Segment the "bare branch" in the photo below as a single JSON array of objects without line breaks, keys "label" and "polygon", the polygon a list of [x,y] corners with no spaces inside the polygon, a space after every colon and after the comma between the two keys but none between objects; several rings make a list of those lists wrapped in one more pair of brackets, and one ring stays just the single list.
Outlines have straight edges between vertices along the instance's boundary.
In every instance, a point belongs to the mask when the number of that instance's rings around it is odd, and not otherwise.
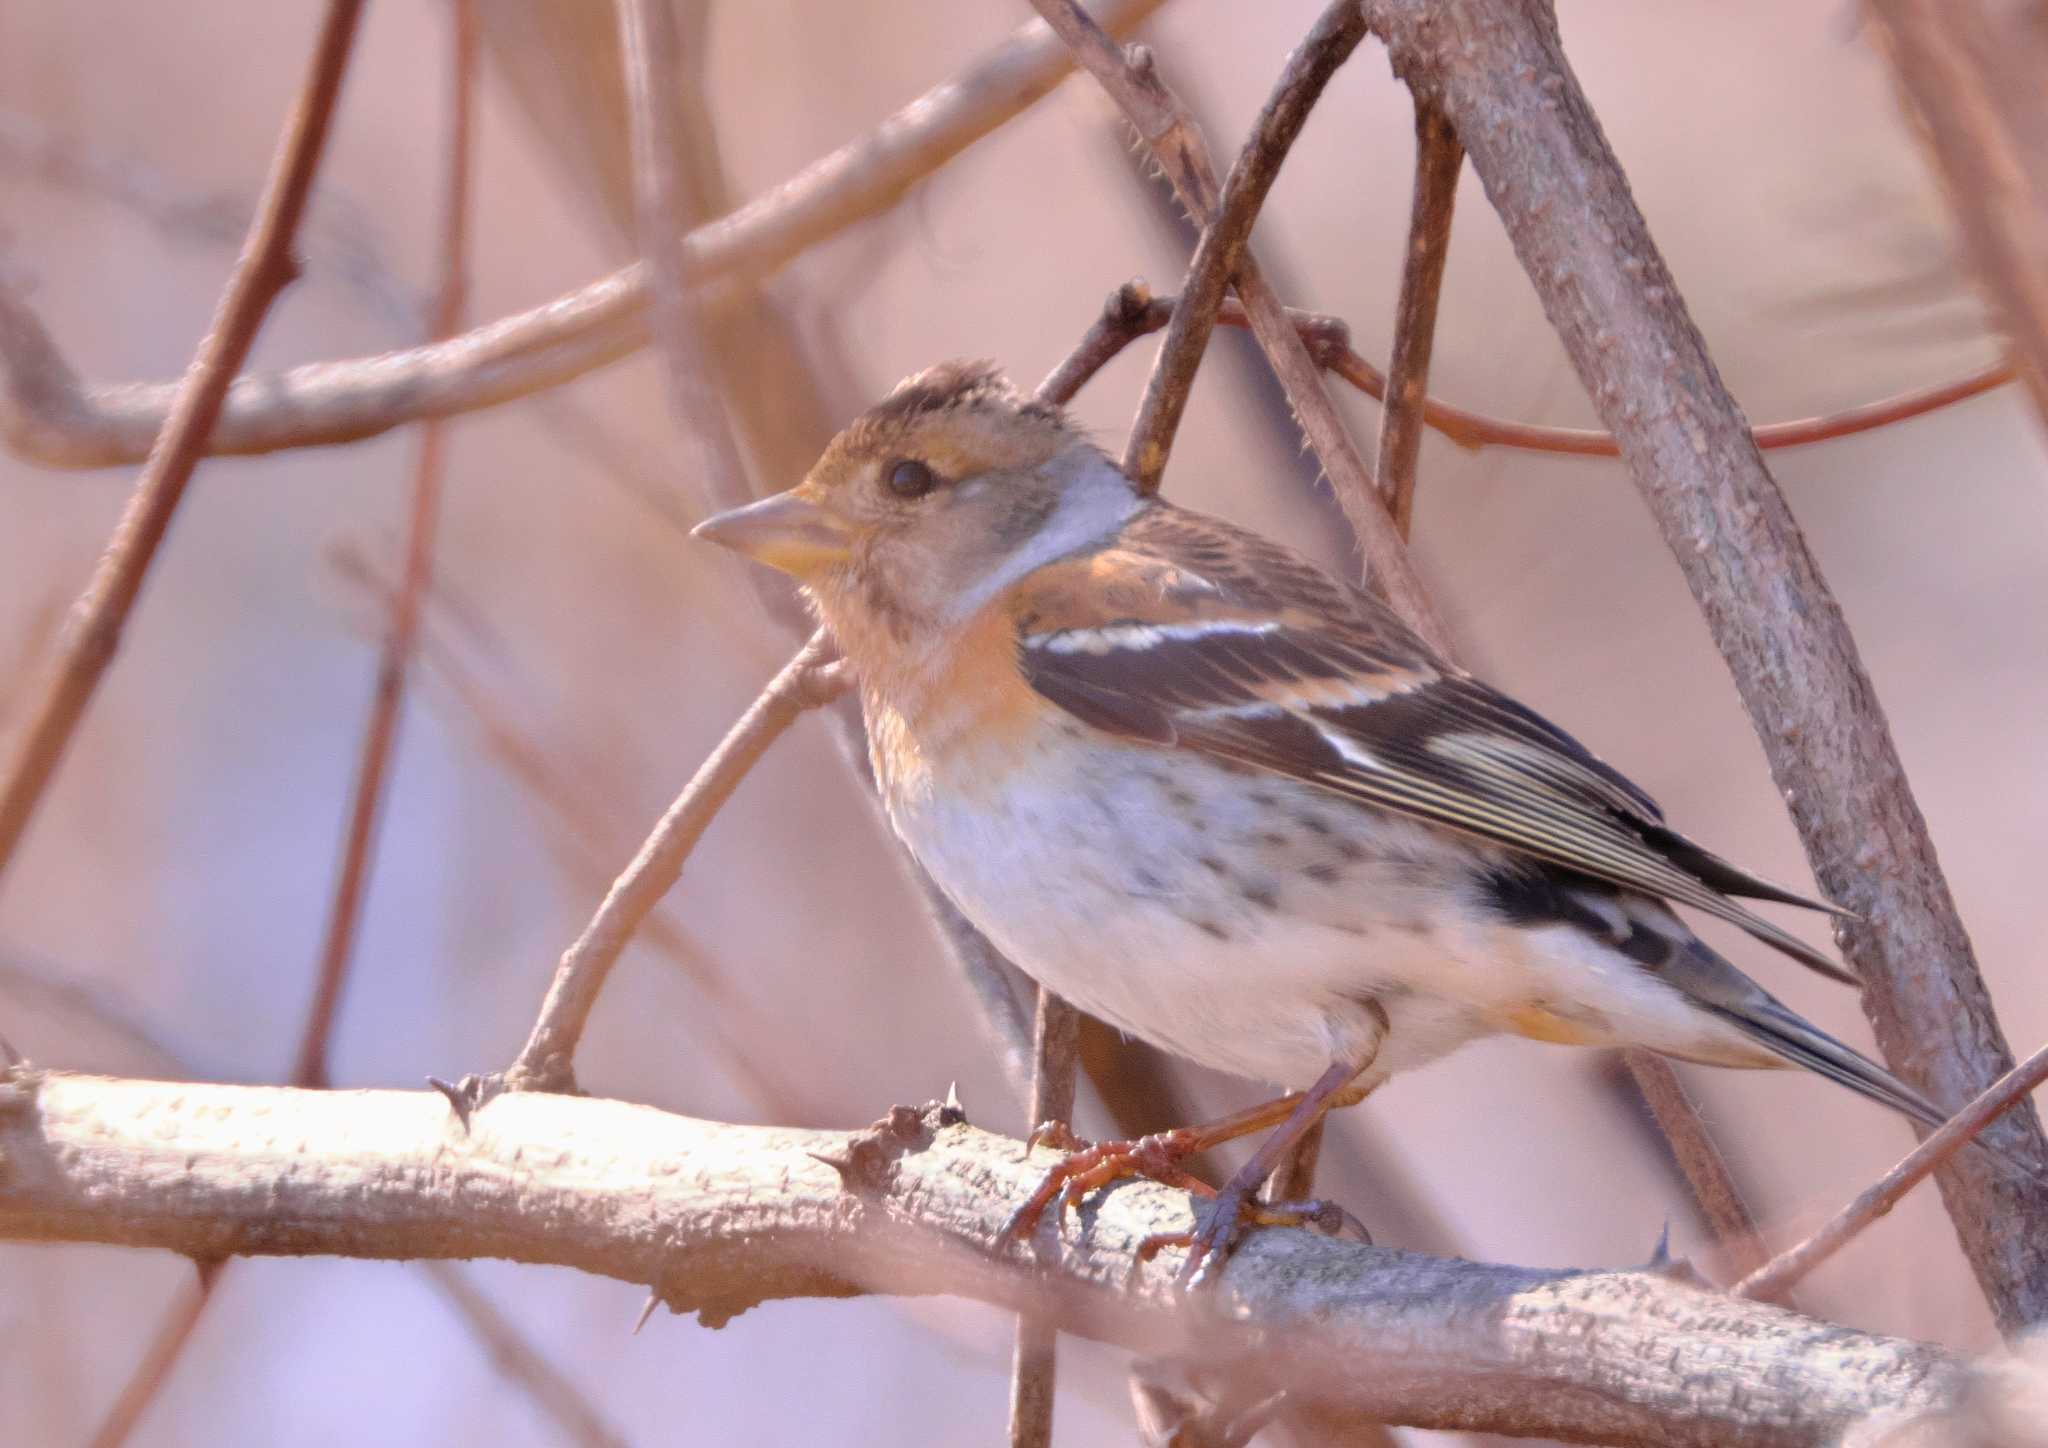
[{"label": "bare branch", "polygon": [[[508,698],[504,684],[486,680],[484,668],[470,659],[453,624],[474,613],[444,578],[437,578],[428,598],[419,654],[428,675],[452,695],[451,722],[470,731],[481,749],[532,801],[550,832],[546,837],[577,885],[600,897],[613,878],[616,860],[633,848],[634,837],[618,811],[605,808],[602,785],[592,781],[592,770],[570,768],[543,741],[534,724],[531,700]],[[692,1038],[718,1062],[734,1085],[770,1119],[793,1121],[806,1117],[798,1092],[774,1066],[741,1042],[758,1038],[746,997],[734,991],[699,942],[667,911],[659,907],[643,922],[640,932],[654,949],[689,981],[709,1008],[691,1019]],[[358,549],[343,547],[330,551],[330,560],[343,581],[369,591],[385,608],[396,589]]]},{"label": "bare branch", "polygon": [[[1822,415],[1760,425],[1750,429],[1752,440],[1761,451],[1806,446],[1863,433],[1922,416],[1991,391],[2014,380],[2012,363],[2002,360],[1955,379]],[[1599,430],[1546,427],[1495,418],[1428,398],[1423,405],[1424,422],[1458,446],[1477,451],[1489,447],[1567,455],[1618,457],[1622,452],[1613,434]],[[1327,365],[1375,398],[1384,395],[1384,379],[1362,359],[1341,356]]]},{"label": "bare branch", "polygon": [[[45,186],[120,208],[168,240],[232,248],[244,241],[256,211],[256,198],[235,192],[204,193],[138,155],[108,152],[82,136],[67,133],[30,114],[0,110],[0,166]],[[358,205],[329,188],[312,198],[293,242],[307,277],[340,281],[360,304],[391,326],[411,332],[426,314],[426,300],[395,274],[380,250],[374,226]]]},{"label": "bare branch", "polygon": [[820,631],[797,652],[738,720],[659,821],[628,868],[615,881],[590,922],[562,956],[530,1036],[505,1076],[505,1085],[520,1090],[573,1091],[573,1055],[608,973],[639,927],[677,878],[694,845],[755,762],[798,716],[841,695],[852,681],[844,666],[833,661],[830,640]]},{"label": "bare branch", "polygon": [[605,1420],[593,1402],[523,1336],[514,1322],[494,1305],[456,1263],[431,1260],[423,1264],[428,1276],[490,1357],[500,1372],[520,1388],[555,1424],[569,1441],[583,1448],[624,1448],[627,1440]]},{"label": "bare branch", "polygon": [[[1365,0],[1375,31],[1387,39],[1397,72],[1448,113],[1594,403],[1613,432],[1730,668],[1825,893],[1858,915],[1840,931],[1887,1060],[1937,1101],[1967,1100],[2013,1064],[1872,685],[1839,608],[1714,366],[1562,52],[1549,6],[1538,0]],[[1999,1321],[2010,1328],[2048,1314],[2048,1185],[1977,1153],[1955,1159],[1942,1179],[1952,1219]],[[2048,1160],[2031,1107],[2001,1124],[2001,1145],[2024,1161]]]},{"label": "bare branch", "polygon": [[[358,359],[314,364],[243,379],[230,390],[209,447],[216,454],[245,455],[358,440],[406,423],[491,406],[552,387],[626,356],[648,342],[646,275],[636,264],[573,292],[442,342]],[[701,287],[723,276],[762,277],[824,239],[890,206],[918,182],[1043,97],[1067,74],[1072,58],[1042,24],[1022,27],[1002,48],[903,107],[868,136],[826,156],[733,214],[692,231],[683,242],[690,281]],[[0,281],[0,439],[16,455],[52,467],[103,467],[140,459],[170,410],[174,388],[167,384],[86,385],[77,378],[21,298]],[[1124,34],[1160,6],[1164,0],[1119,0],[1104,7],[1107,25]]]},{"label": "bare branch", "polygon": [[717,1324],[767,1298],[874,1291],[943,1292],[1049,1311],[1064,1330],[1219,1367],[1390,1423],[1684,1448],[1816,1448],[1872,1414],[1936,1411],[1962,1388],[1963,1367],[1937,1348],[1851,1331],[1644,1272],[1555,1272],[1430,1258],[1281,1230],[1255,1232],[1221,1275],[1207,1312],[1171,1291],[1172,1262],[1134,1262],[1143,1235],[1188,1225],[1194,1205],[1185,1194],[1139,1182],[1106,1193],[1058,1240],[994,1255],[989,1246],[1048,1158],[961,1124],[946,1110],[900,1111],[868,1132],[813,1132],[707,1124],[624,1103],[532,1092],[502,1094],[474,1114],[466,1133],[433,1093],[174,1085],[58,1075],[13,1080],[0,1122],[0,1237],[105,1242],[207,1255],[331,1253],[362,1257],[508,1257],[658,1285],[668,1303]]},{"label": "bare branch", "polygon": [[1123,455],[1122,469],[1143,492],[1156,492],[1223,298],[1242,267],[1253,225],[1291,147],[1330,80],[1366,34],[1363,19],[1353,0],[1334,0],[1292,54],[1227,178],[1214,219],[1205,226],[1157,357]]},{"label": "bare branch", "polygon": [[[331,1085],[328,1058],[336,1015],[348,972],[367,885],[373,842],[386,795],[401,706],[416,649],[425,597],[430,587],[444,473],[445,423],[431,419],[422,426],[414,463],[402,580],[391,601],[368,717],[361,738],[333,891],[323,934],[315,985],[290,1080],[298,1086]],[[454,0],[451,17],[448,132],[436,291],[429,322],[431,336],[444,339],[459,330],[468,289],[467,264],[477,39],[475,0]]]},{"label": "bare branch", "polygon": [[1440,294],[1447,260],[1458,178],[1465,153],[1447,119],[1434,105],[1417,97],[1415,104],[1416,156],[1409,239],[1398,299],[1376,470],[1395,525],[1404,539],[1410,536],[1430,363]]},{"label": "bare branch", "polygon": [[166,409],[162,428],[111,541],[67,626],[55,672],[34,704],[0,782],[0,881],[120,640],[121,633],[193,470],[205,450],[233,376],[239,371],[272,301],[296,274],[290,246],[321,156],[361,10],[361,0],[331,0],[265,187],[264,200],[208,331]]},{"label": "bare branch", "polygon": [[[1013,1348],[1009,1413],[1009,1442],[1012,1448],[1049,1448],[1052,1438],[1056,1376],[1056,1329],[1036,1314],[1022,1313],[1017,1318]],[[1079,1015],[1075,1008],[1042,986],[1037,991],[1032,1085],[1026,1118],[1033,1127],[1051,1121],[1072,1122],[1075,1102],[1079,1038]]]},{"label": "bare branch", "polygon": [[225,1263],[218,1259],[194,1262],[194,1275],[179,1286],[170,1305],[163,1312],[144,1355],[89,1440],[90,1448],[119,1448],[128,1441],[178,1362],[212,1299]]},{"label": "bare branch", "polygon": [[[1284,307],[1247,249],[1239,263],[1236,285],[1255,333],[1351,524],[1373,584],[1411,626],[1431,644],[1448,654],[1449,636],[1415,573],[1363,460],[1320,379],[1318,369]],[[1183,107],[1159,77],[1149,52],[1139,48],[1128,58],[1075,0],[1032,0],[1035,6],[1131,120],[1191,215],[1206,229],[1218,215],[1218,191],[1207,151]]]},{"label": "bare branch", "polygon": [[[671,0],[616,0],[615,7],[628,103],[638,241],[650,291],[650,319],[672,416],[695,457],[698,500],[711,510],[740,506],[754,493],[734,435],[723,391],[714,379],[701,318],[688,278],[683,137],[678,100],[684,89],[677,20]],[[783,581],[760,569],[745,569],[745,576],[769,617],[798,635],[809,621]]]},{"label": "bare branch", "polygon": [[[450,1299],[466,1324],[500,1368],[577,1442],[588,1448],[606,1448],[622,1441],[608,1429],[596,1408],[475,1289],[452,1263],[428,1262],[429,1275]],[[221,1258],[195,1263],[197,1277],[183,1285],[163,1313],[151,1345],[91,1440],[95,1448],[115,1448],[130,1436],[183,1351],[229,1263]],[[192,1075],[192,1066],[160,1040],[129,1004],[55,967],[0,959],[0,989],[18,990],[62,1007],[113,1038],[143,1050],[180,1078]]]},{"label": "bare branch", "polygon": [[1874,0],[1868,10],[1901,85],[1919,118],[1981,285],[1998,308],[2038,414],[2048,421],[2048,146],[2048,103],[2039,80],[2048,61],[2048,33],[2034,7],[1972,0]]},{"label": "bare branch", "polygon": [[1712,1134],[1669,1060],[1645,1049],[1630,1049],[1620,1053],[1630,1080],[1649,1109],[1694,1200],[1720,1247],[1728,1253],[1736,1272],[1749,1272],[1764,1260],[1766,1251],[1754,1216]]},{"label": "bare branch", "polygon": [[2043,1047],[1985,1090],[1810,1237],[1753,1270],[1730,1290],[1740,1296],[1780,1303],[1794,1286],[1889,1211],[1907,1192],[1977,1137],[1991,1122],[2048,1080],[2048,1047]]},{"label": "bare branch", "polygon": [[675,420],[696,453],[703,500],[715,508],[734,508],[753,495],[719,392],[708,375],[700,325],[690,287],[682,178],[682,140],[675,98],[681,89],[680,41],[670,0],[615,0],[630,113],[638,237],[650,295],[650,319]]},{"label": "bare branch", "polygon": [[[1927,414],[1989,392],[2014,380],[2010,362],[1999,362],[1953,380],[1824,415],[1761,425],[1751,430],[1754,441],[1763,450],[1804,446],[1867,432]],[[1040,394],[1065,402],[1132,341],[1168,325],[1178,299],[1173,296],[1154,298],[1143,282],[1133,279],[1112,292],[1101,315],[1074,350],[1041,385]],[[1490,447],[1570,455],[1619,457],[1614,435],[1603,431],[1549,427],[1498,419],[1425,396],[1421,406],[1422,422],[1457,446],[1475,452]],[[1337,317],[1291,308],[1286,312],[1317,364],[1374,399],[1384,402],[1388,385],[1384,373],[1351,348],[1349,324]],[[1216,319],[1219,325],[1243,328],[1250,324],[1239,302],[1226,298]]]}]

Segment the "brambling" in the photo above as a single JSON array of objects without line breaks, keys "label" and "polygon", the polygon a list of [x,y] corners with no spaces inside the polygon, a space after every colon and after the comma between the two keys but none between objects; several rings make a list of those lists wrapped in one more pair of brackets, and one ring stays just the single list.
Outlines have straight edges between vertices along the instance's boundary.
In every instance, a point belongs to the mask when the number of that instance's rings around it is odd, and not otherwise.
[{"label": "brambling", "polygon": [[1931,1126],[1945,1114],[1883,1069],[1798,1016],[1692,934],[1673,904],[1720,918],[1825,976],[1854,981],[1828,957],[1738,902],[1746,898],[1830,910],[1737,868],[1669,827],[1651,798],[1559,728],[1437,656],[1380,601],[1267,538],[1142,493],[1056,409],[1025,398],[987,365],[947,363],[911,378],[836,438],[801,486],[705,521],[696,533],[796,577],[858,674],[874,771],[894,829],[960,911],[1042,986],[1124,1031],[1204,1065],[1298,1090],[1215,1124],[1074,1151],[1012,1220],[1027,1231],[1045,1206],[1132,1171],[1197,1188],[1180,1163],[1223,1140],[1278,1126],[1184,1242],[1190,1275],[1229,1245],[1265,1176],[1321,1114],[1475,1038],[1506,1032],[1547,1042],[1648,1050],[1729,1067],[1805,1067]]}]

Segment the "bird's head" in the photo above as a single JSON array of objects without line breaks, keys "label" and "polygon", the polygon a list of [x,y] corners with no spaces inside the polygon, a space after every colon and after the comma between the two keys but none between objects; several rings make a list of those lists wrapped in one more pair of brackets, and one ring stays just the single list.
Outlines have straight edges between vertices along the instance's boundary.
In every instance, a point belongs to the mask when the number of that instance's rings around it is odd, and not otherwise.
[{"label": "bird's head", "polygon": [[1110,537],[1143,502],[1131,484],[1055,407],[1029,400],[988,364],[947,362],[911,377],[836,437],[801,485],[702,522],[694,533],[798,578],[845,651],[865,670],[876,650],[916,650],[949,634],[1015,581],[1043,564]]}]

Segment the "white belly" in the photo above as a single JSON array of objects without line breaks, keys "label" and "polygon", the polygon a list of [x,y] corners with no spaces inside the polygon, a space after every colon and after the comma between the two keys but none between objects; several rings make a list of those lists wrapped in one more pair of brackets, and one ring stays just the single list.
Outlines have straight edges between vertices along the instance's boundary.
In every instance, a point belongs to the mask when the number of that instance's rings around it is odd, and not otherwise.
[{"label": "white belly", "polygon": [[894,825],[943,890],[1017,965],[1057,994],[1131,1034],[1204,1065],[1292,1087],[1304,1086],[1340,1056],[1359,1054],[1376,1035],[1374,1002],[1391,1021],[1374,1076],[1418,1065],[1497,1027],[1504,963],[1486,957],[1499,947],[1454,897],[1473,861],[1471,851],[1426,828],[1378,815],[1292,781],[1234,773],[1196,758],[1133,748],[1106,751],[1058,749],[1033,768],[1009,770],[1001,788],[948,789],[890,802]]}]

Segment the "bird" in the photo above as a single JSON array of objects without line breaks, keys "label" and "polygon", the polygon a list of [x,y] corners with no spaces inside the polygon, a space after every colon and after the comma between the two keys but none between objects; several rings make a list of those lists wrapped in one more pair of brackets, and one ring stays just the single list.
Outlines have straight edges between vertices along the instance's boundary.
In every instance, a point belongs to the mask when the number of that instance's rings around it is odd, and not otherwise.
[{"label": "bird", "polygon": [[[1069,1151],[1010,1220],[1012,1233],[1029,1233],[1046,1208],[1133,1173],[1214,1194],[1195,1230],[1145,1244],[1186,1248],[1181,1280],[1200,1281],[1251,1224],[1330,1220],[1325,1204],[1260,1207],[1257,1188],[1321,1115],[1474,1039],[1503,1034],[1578,1046],[1635,1047],[1714,1067],[1809,1069],[1929,1127],[1947,1119],[1926,1097],[1784,1005],[1694,933],[1674,906],[1719,919],[1826,977],[1856,983],[1832,958],[1744,904],[1747,900],[1847,913],[1750,874],[1672,828],[1650,796],[1560,728],[1437,654],[1381,600],[1270,538],[1140,490],[1060,408],[1022,394],[991,363],[951,361],[911,376],[835,438],[800,485],[701,522],[695,534],[792,576],[856,673],[874,776],[894,831],[956,909],[1044,990],[1165,1051],[1287,1092],[1224,1120],[1124,1142],[1085,1144],[1047,1123]],[[1193,1180],[1184,1166],[1195,1153],[1264,1129],[1271,1133],[1221,1191]]]}]

